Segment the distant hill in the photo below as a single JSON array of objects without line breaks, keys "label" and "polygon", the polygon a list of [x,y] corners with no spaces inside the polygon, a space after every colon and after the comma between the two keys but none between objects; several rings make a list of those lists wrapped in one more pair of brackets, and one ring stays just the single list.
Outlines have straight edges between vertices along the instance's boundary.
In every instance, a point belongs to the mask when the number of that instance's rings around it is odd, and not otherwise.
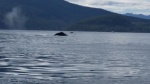
[{"label": "distant hill", "polygon": [[[13,26],[12,29],[17,29],[20,27],[25,26],[25,29],[30,29],[51,30],[63,30],[63,29],[71,24],[73,24],[79,20],[91,17],[103,15],[108,15],[113,13],[106,11],[102,9],[98,9],[85,7],[73,4],[70,3],[63,0],[0,0],[0,28],[3,29],[7,29],[12,26]],[[16,25],[16,24],[20,24],[21,25]],[[25,17],[24,19],[21,17]],[[21,11],[21,15],[20,13]],[[26,17],[26,21],[25,19]],[[9,26],[6,26],[7,25]]]},{"label": "distant hill", "polygon": [[137,14],[130,13],[127,13],[123,15],[130,16],[140,18],[146,19],[150,19],[150,15]]},{"label": "distant hill", "polygon": [[91,18],[86,19],[79,22],[69,27],[68,30],[79,31],[94,31],[92,30],[97,31],[112,32],[150,32],[150,20],[142,19],[133,17],[125,16],[117,14],[113,14],[111,15],[107,15]]},{"label": "distant hill", "polygon": [[38,30],[70,30],[89,31],[105,31],[124,32],[150,32],[150,20],[143,19],[134,17],[121,15],[114,13],[101,9],[85,7],[77,5],[67,2],[63,0],[0,0],[0,29],[19,29]]}]

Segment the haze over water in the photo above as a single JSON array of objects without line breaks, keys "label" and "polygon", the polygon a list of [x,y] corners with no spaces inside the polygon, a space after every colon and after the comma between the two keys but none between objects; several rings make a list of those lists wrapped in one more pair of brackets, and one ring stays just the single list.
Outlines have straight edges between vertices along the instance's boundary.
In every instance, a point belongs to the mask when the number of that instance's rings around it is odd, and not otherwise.
[{"label": "haze over water", "polygon": [[150,53],[150,33],[119,33],[97,32],[73,32],[75,33],[65,32],[69,35],[65,37],[53,36],[58,31],[21,31],[1,30],[0,33],[0,84],[150,84]]}]

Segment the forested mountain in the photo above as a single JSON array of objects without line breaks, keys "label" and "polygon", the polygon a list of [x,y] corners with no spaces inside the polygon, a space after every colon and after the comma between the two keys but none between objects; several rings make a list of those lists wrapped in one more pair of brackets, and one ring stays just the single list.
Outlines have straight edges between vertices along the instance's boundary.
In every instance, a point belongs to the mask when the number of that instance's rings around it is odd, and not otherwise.
[{"label": "forested mountain", "polygon": [[[8,27],[8,23],[6,22],[12,23],[16,23],[13,25],[17,24],[17,21],[15,22],[9,22],[10,20],[12,21],[16,21],[14,20],[22,17],[26,17],[26,19],[25,21],[21,21],[25,23],[24,25],[26,29],[39,29],[44,30],[42,29],[55,30],[59,30],[63,29],[71,24],[73,24],[78,21],[82,19],[91,17],[95,16],[113,14],[110,12],[106,11],[102,9],[99,9],[84,7],[73,4],[70,3],[63,0],[0,0],[0,26],[1,30],[3,28],[7,29]],[[20,12],[21,10],[22,15],[18,15],[21,13],[14,13],[16,12]],[[18,22],[20,22],[21,18]],[[14,27],[12,28],[16,28],[18,27]],[[21,17],[16,17],[19,16]],[[7,19],[6,17],[7,15]]]},{"label": "forested mountain", "polygon": [[125,16],[117,14],[113,14],[111,15],[107,15],[91,18],[85,19],[75,24],[68,28],[68,30],[81,31],[94,31],[92,30],[97,31],[112,32],[150,32],[150,20],[142,19],[133,17]]},{"label": "forested mountain", "polygon": [[123,15],[130,16],[140,18],[146,19],[150,19],[150,15],[137,14],[130,13],[127,13]]},{"label": "forested mountain", "polygon": [[67,2],[64,0],[0,0],[0,29],[15,29],[44,30],[69,30],[88,31],[105,31],[124,32],[150,32],[150,20],[143,19],[134,17],[126,16],[114,13],[101,9],[100,9],[85,7],[77,5]]}]

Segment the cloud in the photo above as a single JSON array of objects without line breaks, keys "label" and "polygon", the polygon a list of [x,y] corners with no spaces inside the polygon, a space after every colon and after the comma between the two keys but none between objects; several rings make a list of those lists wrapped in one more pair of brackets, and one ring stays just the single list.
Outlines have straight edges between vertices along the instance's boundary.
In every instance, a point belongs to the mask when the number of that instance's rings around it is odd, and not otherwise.
[{"label": "cloud", "polygon": [[150,0],[65,0],[71,2],[71,3],[75,3],[81,5],[90,7],[101,8],[114,12],[121,13],[133,13],[140,14],[138,13],[145,14],[150,14]]}]

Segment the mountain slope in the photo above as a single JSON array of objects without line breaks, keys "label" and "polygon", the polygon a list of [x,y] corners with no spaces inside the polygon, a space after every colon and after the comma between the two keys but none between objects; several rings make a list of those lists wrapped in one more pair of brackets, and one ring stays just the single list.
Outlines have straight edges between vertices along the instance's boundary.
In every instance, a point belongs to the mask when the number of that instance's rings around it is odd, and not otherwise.
[{"label": "mountain slope", "polygon": [[107,15],[91,18],[83,20],[69,27],[68,30],[83,31],[97,31],[112,32],[112,31],[115,32],[150,32],[150,20],[142,19],[133,17],[125,16],[117,14],[113,14],[111,15]]},{"label": "mountain slope", "polygon": [[80,6],[78,5],[72,4],[63,0],[0,0],[0,29],[18,29],[47,30],[70,30],[89,31],[106,31],[125,32],[150,32],[150,20],[147,20],[139,18],[127,16],[125,16],[114,13],[101,9],[92,8]]},{"label": "mountain slope", "polygon": [[140,18],[146,19],[150,19],[150,15],[137,14],[130,13],[127,13],[123,15],[130,16]]},{"label": "mountain slope", "polygon": [[[12,9],[16,7],[21,9],[21,10],[23,14],[27,19],[25,25],[26,29],[40,29],[59,30],[82,19],[83,19],[95,16],[106,15],[112,14],[113,13],[100,9],[96,9],[92,8],[84,7],[69,3],[63,0],[0,0],[0,26],[1,30],[3,28],[7,29],[9,27],[5,25],[6,23],[5,18],[8,13],[12,11]],[[4,22],[5,20],[5,23]]]}]

